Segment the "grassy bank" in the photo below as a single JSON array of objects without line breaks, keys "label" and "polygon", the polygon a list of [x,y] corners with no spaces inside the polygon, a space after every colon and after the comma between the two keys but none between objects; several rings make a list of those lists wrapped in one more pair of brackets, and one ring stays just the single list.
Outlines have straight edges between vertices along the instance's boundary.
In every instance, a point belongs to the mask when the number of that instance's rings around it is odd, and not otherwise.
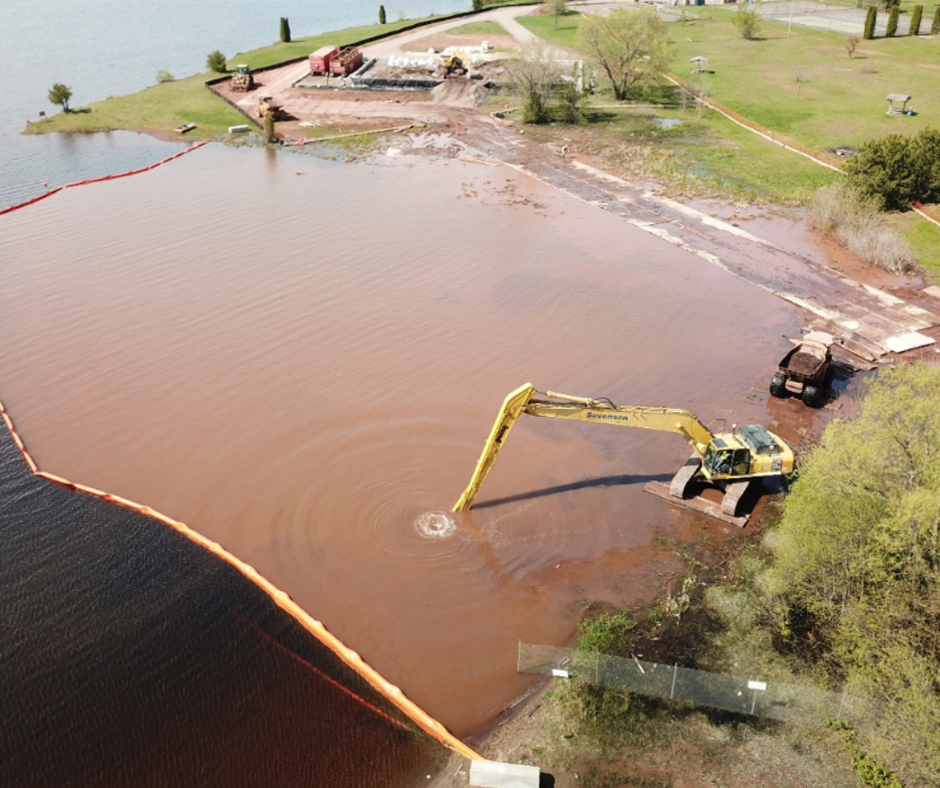
[{"label": "grassy bank", "polygon": [[[62,112],[40,121],[29,123],[26,133],[35,134],[51,132],[89,132],[122,129],[142,129],[170,131],[186,123],[196,123],[199,129],[192,136],[210,137],[225,133],[229,126],[244,123],[245,117],[208,90],[203,83],[219,74],[207,72],[171,82],[157,84],[138,93],[106,99],[68,113]],[[390,35],[404,28],[423,22],[434,22],[448,17],[432,16],[415,20],[404,20],[387,24],[356,27],[293,40],[289,43],[278,43],[232,56],[228,61],[228,68],[244,62],[256,69],[304,56],[327,44],[343,46],[384,34]]]}]

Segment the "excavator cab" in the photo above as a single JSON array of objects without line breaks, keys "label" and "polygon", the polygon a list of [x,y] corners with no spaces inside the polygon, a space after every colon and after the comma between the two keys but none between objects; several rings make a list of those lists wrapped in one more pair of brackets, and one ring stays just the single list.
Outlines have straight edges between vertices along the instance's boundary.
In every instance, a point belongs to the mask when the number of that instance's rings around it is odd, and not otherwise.
[{"label": "excavator cab", "polygon": [[[747,476],[750,471],[750,453],[747,448],[728,448],[724,440],[719,438],[709,443],[702,464],[703,474],[710,479],[720,479],[738,476]],[[721,449],[717,444],[722,444]]]}]

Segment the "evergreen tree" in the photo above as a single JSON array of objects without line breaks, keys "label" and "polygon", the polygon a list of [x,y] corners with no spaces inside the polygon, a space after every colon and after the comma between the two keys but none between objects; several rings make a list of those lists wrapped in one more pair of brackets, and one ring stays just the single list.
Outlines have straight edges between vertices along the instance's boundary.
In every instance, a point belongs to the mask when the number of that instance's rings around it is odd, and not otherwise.
[{"label": "evergreen tree", "polygon": [[909,35],[919,35],[920,26],[923,12],[923,4],[918,4],[913,7],[910,22]]},{"label": "evergreen tree", "polygon": [[877,18],[877,11],[876,7],[872,5],[867,8],[866,17],[864,27],[863,38],[867,40],[872,40],[874,36]]},{"label": "evergreen tree", "polygon": [[886,33],[886,37],[894,37],[897,31],[899,15],[899,6],[893,6],[889,12]]},{"label": "evergreen tree", "polygon": [[472,5],[472,10],[476,12],[483,10],[483,0],[473,0]]},{"label": "evergreen tree", "polygon": [[935,11],[932,22],[931,29],[931,34],[935,35],[940,33],[940,6],[939,4]]},{"label": "evergreen tree", "polygon": [[386,13],[384,5],[380,5],[378,18],[379,24],[383,25],[386,24]]},{"label": "evergreen tree", "polygon": [[290,30],[289,21],[287,17],[280,17],[280,41],[286,43],[290,43],[292,39]]}]

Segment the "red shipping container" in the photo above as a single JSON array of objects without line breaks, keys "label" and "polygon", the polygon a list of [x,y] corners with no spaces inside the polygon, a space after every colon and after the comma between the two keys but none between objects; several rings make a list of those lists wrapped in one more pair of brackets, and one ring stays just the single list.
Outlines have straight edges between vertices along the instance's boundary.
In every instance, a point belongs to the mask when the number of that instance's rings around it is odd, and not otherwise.
[{"label": "red shipping container", "polygon": [[334,75],[345,76],[357,70],[363,64],[363,56],[361,51],[356,47],[346,47],[340,51],[331,59],[330,66],[330,72]]},{"label": "red shipping container", "polygon": [[315,74],[328,74],[330,71],[330,63],[333,57],[340,51],[338,47],[329,45],[320,48],[309,56],[309,63],[310,71]]}]

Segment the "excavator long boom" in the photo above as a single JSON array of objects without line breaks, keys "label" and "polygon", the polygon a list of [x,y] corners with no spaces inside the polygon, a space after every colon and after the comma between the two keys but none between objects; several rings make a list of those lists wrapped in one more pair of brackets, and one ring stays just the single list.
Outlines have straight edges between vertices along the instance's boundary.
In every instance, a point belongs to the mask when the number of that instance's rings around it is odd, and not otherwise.
[{"label": "excavator long boom", "polygon": [[[524,413],[536,416],[608,423],[614,425],[680,433],[700,457],[704,456],[707,446],[714,436],[696,416],[688,411],[660,407],[618,406],[607,400],[598,400],[548,392],[538,392],[529,383],[507,395],[469,483],[452,510],[465,511],[470,509],[514,422]],[[546,399],[536,398],[541,393]]]}]

